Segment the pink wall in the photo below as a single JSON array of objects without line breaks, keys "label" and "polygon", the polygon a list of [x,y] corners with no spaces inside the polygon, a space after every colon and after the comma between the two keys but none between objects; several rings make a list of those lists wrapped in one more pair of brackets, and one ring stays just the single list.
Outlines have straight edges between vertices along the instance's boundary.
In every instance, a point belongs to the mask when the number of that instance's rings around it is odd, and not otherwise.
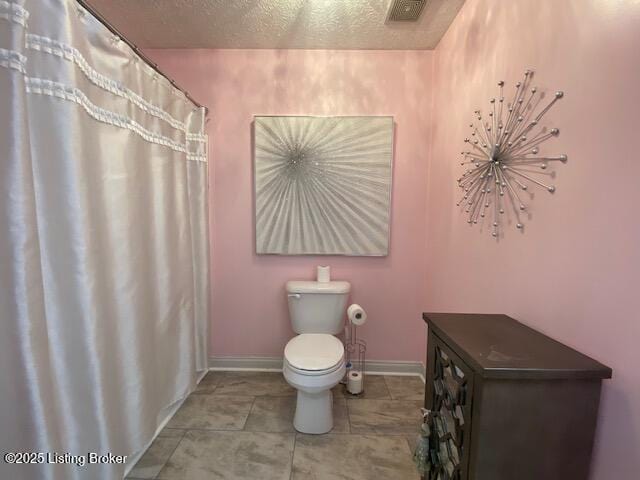
[{"label": "pink wall", "polygon": [[[640,163],[635,143],[640,101],[640,3],[629,0],[519,0],[515,2],[468,0],[434,54],[430,52],[327,51],[153,51],[152,56],[198,99],[210,106],[213,270],[212,354],[280,356],[290,331],[282,284],[290,278],[311,278],[316,263],[332,264],[335,277],[351,280],[354,287],[352,299],[368,308],[372,318],[362,332],[369,342],[370,359],[423,360],[424,332],[419,313],[424,310],[507,313],[613,367],[615,376],[604,388],[592,479],[636,479],[640,470],[640,384],[638,344],[640,333],[635,272],[640,266],[640,225],[638,221]],[[393,114],[397,123],[393,197],[391,254],[386,258],[266,257],[253,254],[251,119],[254,114]],[[567,94],[548,117],[549,125],[561,127],[561,136],[547,146],[548,153],[567,153],[570,162],[557,168],[557,193],[536,192],[524,233],[512,228],[497,242],[485,231],[470,229],[455,207],[458,156],[472,112],[497,94],[496,81],[503,78],[511,87],[527,67],[536,70],[535,83],[550,90],[563,89]]]},{"label": "pink wall", "polygon": [[[424,245],[425,241],[427,165],[431,93],[431,52],[262,50],[156,50],[149,53],[158,63],[196,98],[210,107],[210,151],[213,297],[211,327],[211,355],[282,356],[284,344],[292,336],[283,286],[288,279],[312,279],[317,264],[331,264],[334,279],[348,279],[353,285],[352,301],[362,304],[369,312],[370,320],[360,331],[368,342],[369,359],[404,360],[423,360],[425,340],[421,317],[425,287]],[[252,179],[251,124],[253,114],[379,115],[388,114],[395,116],[396,127],[390,255],[386,258],[328,257],[287,257],[257,256],[254,251]]]},{"label": "pink wall", "polygon": [[[638,210],[640,203],[640,153],[637,145],[640,105],[640,2],[618,0],[522,0],[506,2],[491,0],[468,0],[436,51],[434,66],[435,118],[429,175],[427,245],[428,285],[423,303],[427,309],[441,311],[505,312],[613,367],[614,380],[605,382],[592,478],[599,480],[640,478],[640,316],[638,312],[638,271],[640,267],[640,227]],[[535,83],[550,90],[563,89],[567,96],[549,113],[548,125],[560,127],[561,136],[546,147],[547,153],[567,153],[569,162],[557,168],[557,193],[537,192],[524,234],[512,227],[498,243],[485,231],[469,227],[454,205],[459,192],[454,183],[461,169],[456,161],[474,109],[486,107],[489,98],[497,94],[496,82],[503,78],[511,88],[527,67],[535,69]]]}]

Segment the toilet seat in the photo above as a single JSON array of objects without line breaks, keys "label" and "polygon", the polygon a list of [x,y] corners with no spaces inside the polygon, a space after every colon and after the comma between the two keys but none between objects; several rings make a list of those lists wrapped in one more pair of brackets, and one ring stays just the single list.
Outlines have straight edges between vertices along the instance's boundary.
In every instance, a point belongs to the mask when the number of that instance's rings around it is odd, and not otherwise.
[{"label": "toilet seat", "polygon": [[332,335],[326,334],[300,334],[289,341],[285,347],[284,356],[287,366],[294,371],[303,375],[324,375],[335,371],[342,366],[344,358],[344,347],[341,341]]},{"label": "toilet seat", "polygon": [[328,369],[324,370],[306,370],[297,368],[293,366],[285,359],[285,367],[291,371],[305,376],[319,376],[326,375],[332,373],[341,368],[345,364],[342,360],[332,367]]}]

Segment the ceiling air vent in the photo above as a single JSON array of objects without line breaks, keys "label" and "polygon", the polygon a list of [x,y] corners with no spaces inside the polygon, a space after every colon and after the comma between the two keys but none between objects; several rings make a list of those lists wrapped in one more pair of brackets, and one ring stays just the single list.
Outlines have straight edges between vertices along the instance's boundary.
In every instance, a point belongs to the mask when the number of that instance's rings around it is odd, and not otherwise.
[{"label": "ceiling air vent", "polygon": [[408,22],[417,21],[427,1],[428,0],[392,0],[389,9],[387,21],[391,21]]}]

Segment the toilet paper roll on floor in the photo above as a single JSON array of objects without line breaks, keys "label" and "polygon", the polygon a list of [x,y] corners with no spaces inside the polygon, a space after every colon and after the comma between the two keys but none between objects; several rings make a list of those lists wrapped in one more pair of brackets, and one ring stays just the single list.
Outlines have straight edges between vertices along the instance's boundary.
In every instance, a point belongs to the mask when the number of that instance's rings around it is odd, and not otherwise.
[{"label": "toilet paper roll on floor", "polygon": [[347,315],[350,322],[357,326],[361,326],[365,323],[367,319],[367,315],[364,309],[360,305],[356,304],[353,304],[348,307],[347,311]]},{"label": "toilet paper roll on floor", "polygon": [[350,394],[356,395],[361,393],[363,389],[363,377],[361,372],[355,370],[351,370],[348,375],[347,380],[347,390]]}]

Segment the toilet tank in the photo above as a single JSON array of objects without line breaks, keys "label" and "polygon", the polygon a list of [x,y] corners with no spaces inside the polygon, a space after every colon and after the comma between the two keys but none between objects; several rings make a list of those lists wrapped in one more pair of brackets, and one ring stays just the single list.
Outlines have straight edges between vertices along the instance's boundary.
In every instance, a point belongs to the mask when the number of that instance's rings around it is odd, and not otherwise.
[{"label": "toilet tank", "polygon": [[350,282],[342,281],[319,282],[313,281],[289,281],[286,285],[290,318],[293,329],[297,334],[308,333],[323,333],[335,335],[343,330],[346,305],[350,289]]}]

